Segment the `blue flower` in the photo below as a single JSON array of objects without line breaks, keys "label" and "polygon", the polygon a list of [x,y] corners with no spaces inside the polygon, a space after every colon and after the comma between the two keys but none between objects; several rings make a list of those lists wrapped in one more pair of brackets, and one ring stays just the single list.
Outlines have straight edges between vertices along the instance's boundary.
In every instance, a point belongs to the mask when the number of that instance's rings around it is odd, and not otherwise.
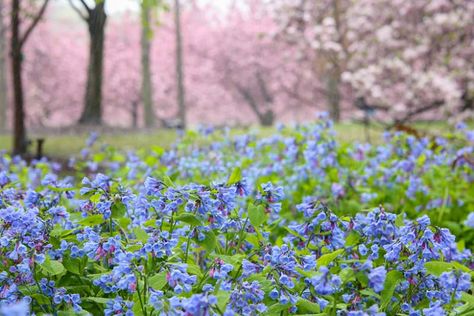
[{"label": "blue flower", "polygon": [[374,289],[375,292],[381,292],[384,288],[384,284],[387,272],[384,266],[381,266],[371,270],[368,277],[369,277],[369,286]]}]

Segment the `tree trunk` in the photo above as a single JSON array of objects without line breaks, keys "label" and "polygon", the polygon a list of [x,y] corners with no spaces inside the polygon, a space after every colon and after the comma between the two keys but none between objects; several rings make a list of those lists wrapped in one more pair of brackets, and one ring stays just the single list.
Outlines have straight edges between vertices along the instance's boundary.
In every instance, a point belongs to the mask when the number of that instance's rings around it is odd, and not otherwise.
[{"label": "tree trunk", "polygon": [[144,119],[145,127],[149,128],[155,126],[155,116],[153,108],[152,87],[152,82],[150,64],[150,59],[151,33],[151,29],[150,25],[151,21],[150,16],[150,8],[148,0],[142,0],[141,5],[142,26],[141,43],[141,55],[142,77],[142,85],[141,89],[144,114]]},{"label": "tree trunk", "polygon": [[102,92],[103,70],[104,48],[104,37],[106,20],[105,5],[105,0],[96,4],[94,8],[90,9],[89,14],[88,20],[87,18],[90,41],[89,62],[87,76],[87,82],[84,108],[79,121],[80,124],[84,124],[97,125],[102,123]]},{"label": "tree trunk", "polygon": [[136,129],[137,127],[138,129],[138,103],[137,101],[133,101],[132,104],[131,114],[132,118],[132,128]]},{"label": "tree trunk", "polygon": [[27,148],[27,144],[25,124],[24,101],[22,79],[22,56],[20,32],[20,0],[12,0],[11,21],[11,52],[10,50],[11,62],[12,78],[14,97],[14,114],[13,112],[14,119],[13,130],[14,128],[13,149],[13,154],[20,155],[25,155]]},{"label": "tree trunk", "polygon": [[337,69],[332,69],[328,75],[326,80],[327,90],[327,100],[329,109],[329,113],[332,120],[336,122],[340,121],[340,101],[341,97],[340,92],[340,84],[341,80],[339,72]]},{"label": "tree trunk", "polygon": [[6,74],[7,70],[6,59],[6,29],[4,17],[4,0],[0,0],[0,130],[7,130],[7,118],[8,100],[7,79]]},{"label": "tree trunk", "polygon": [[273,126],[275,116],[273,111],[269,109],[267,111],[262,114],[259,118],[260,123],[262,126],[269,127]]},{"label": "tree trunk", "polygon": [[179,0],[175,0],[175,24],[176,46],[176,68],[177,90],[177,100],[179,109],[178,114],[180,120],[181,125],[185,130],[186,126],[186,112],[185,97],[184,74],[183,56],[182,41],[181,21],[180,4]]}]

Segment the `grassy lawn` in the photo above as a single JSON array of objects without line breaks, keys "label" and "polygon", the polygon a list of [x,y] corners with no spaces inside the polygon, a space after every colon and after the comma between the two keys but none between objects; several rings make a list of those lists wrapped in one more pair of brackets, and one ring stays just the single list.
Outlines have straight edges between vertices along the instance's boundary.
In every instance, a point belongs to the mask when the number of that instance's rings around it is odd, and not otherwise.
[{"label": "grassy lawn", "polygon": [[[177,137],[176,131],[172,130],[159,129],[159,130],[147,132],[143,131],[132,131],[106,132],[101,135],[101,141],[113,146],[124,150],[137,149],[157,145],[165,148],[170,146],[174,142]],[[44,154],[48,156],[66,158],[79,152],[88,136],[88,132],[70,133],[30,133],[29,138],[34,139],[41,137],[46,139],[44,146]],[[356,123],[341,123],[335,125],[338,140],[343,142],[366,141],[366,132],[363,125]],[[449,130],[448,124],[441,122],[433,123],[415,123],[415,128],[428,133],[441,134]],[[383,127],[374,125],[369,131],[370,138],[372,143],[380,143]],[[11,147],[11,136],[7,134],[0,134],[0,150],[5,150],[9,151]],[[266,136],[270,135],[274,132],[273,128],[257,129],[262,136]],[[242,130],[236,130],[236,133],[242,133]],[[33,151],[36,145],[30,149]]]}]

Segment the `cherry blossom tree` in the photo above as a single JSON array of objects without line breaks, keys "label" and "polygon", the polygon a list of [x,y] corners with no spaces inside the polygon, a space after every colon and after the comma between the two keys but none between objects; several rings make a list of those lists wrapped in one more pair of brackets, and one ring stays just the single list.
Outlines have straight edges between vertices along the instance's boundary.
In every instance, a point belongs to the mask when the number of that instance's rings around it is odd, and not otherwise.
[{"label": "cherry blossom tree", "polygon": [[323,0],[319,1],[303,0],[278,0],[272,3],[280,28],[280,39],[298,47],[302,56],[297,58],[308,60],[314,78],[322,78],[325,85],[321,91],[327,101],[328,110],[333,120],[340,120],[342,95],[344,89],[341,76],[346,69],[349,56],[348,47],[349,43],[347,34],[348,28],[347,23],[349,19],[348,10],[352,1],[346,0]]},{"label": "cherry blossom tree", "polygon": [[468,113],[473,107],[473,95],[474,5],[473,1],[457,0],[422,0],[418,1],[400,0],[328,0],[318,1],[298,0],[278,0],[273,3],[277,19],[281,28],[281,37],[298,45],[302,54],[308,59],[314,60],[316,76],[327,79],[327,94],[333,119],[338,117],[335,105],[347,83],[350,89],[341,95],[352,99],[365,107],[381,109],[384,117],[396,122],[403,122],[427,111],[442,109],[443,113]]},{"label": "cherry blossom tree", "polygon": [[366,98],[368,103],[379,105],[389,110],[389,114],[397,122],[402,122],[424,112],[440,109],[446,114],[450,115],[463,112],[464,115],[473,110],[474,86],[474,1],[453,0],[420,1],[386,0],[379,1],[357,0],[350,9],[349,27],[351,38],[351,44],[348,49],[352,57],[348,66],[348,70],[344,77],[355,89],[358,95]]},{"label": "cherry blossom tree", "polygon": [[7,126],[7,110],[8,106],[7,83],[7,79],[6,75],[7,71],[7,36],[6,13],[6,6],[4,0],[0,0],[0,130],[6,130]]},{"label": "cherry blossom tree", "polygon": [[102,121],[102,88],[103,74],[105,30],[107,15],[105,11],[106,0],[96,0],[93,5],[84,0],[78,0],[82,8],[77,7],[74,1],[69,0],[72,7],[84,21],[87,25],[90,42],[89,47],[89,61],[87,71],[87,82],[84,101],[84,107],[79,120],[79,124],[100,124]]},{"label": "cherry blossom tree", "polygon": [[[11,29],[10,42],[11,72],[13,95],[13,127],[14,131],[13,144],[13,154],[24,155],[27,150],[27,139],[25,123],[25,115],[23,77],[23,53],[25,44],[44,14],[46,10],[49,0],[42,1],[40,6],[35,13],[25,14],[24,8],[21,0],[12,0],[10,14],[11,20],[10,25]],[[22,30],[22,25],[26,20],[30,23]]]},{"label": "cherry blossom tree", "polygon": [[[232,10],[227,17],[207,7],[193,3],[184,5],[181,15],[183,33],[188,35],[183,38],[182,47],[186,72],[183,77],[186,86],[187,120],[190,124],[202,123],[217,124],[246,124],[257,122],[269,125],[275,120],[301,120],[307,117],[307,113],[319,107],[321,85],[312,76],[306,61],[292,58],[298,51],[287,44],[275,41],[277,26],[268,12],[260,3],[254,1],[252,11],[245,8]],[[53,21],[48,21],[40,26],[27,47],[25,62],[28,101],[35,105],[30,110],[29,124],[37,126],[52,125],[70,125],[80,117],[81,92],[86,87],[87,48],[88,42],[86,33],[66,27]],[[141,50],[142,26],[140,19],[131,14],[119,17],[110,17],[105,36],[105,45],[103,99],[103,117],[106,124],[126,126],[142,126],[146,114],[143,105],[142,91]],[[150,72],[153,84],[153,113],[162,123],[179,117],[179,108],[177,100],[178,88],[176,83],[175,42],[175,29],[173,12],[162,14],[159,26],[153,25],[153,37],[157,44],[150,47]]]}]

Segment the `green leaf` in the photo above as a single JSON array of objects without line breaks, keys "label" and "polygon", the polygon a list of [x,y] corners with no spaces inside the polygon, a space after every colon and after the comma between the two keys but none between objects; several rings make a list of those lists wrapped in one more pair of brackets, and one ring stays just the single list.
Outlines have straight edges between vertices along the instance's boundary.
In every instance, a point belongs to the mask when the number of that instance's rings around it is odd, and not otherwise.
[{"label": "green leaf", "polygon": [[344,249],[339,249],[335,251],[321,256],[321,257],[317,259],[317,265],[318,267],[325,266],[334,261],[338,256],[344,252]]},{"label": "green leaf", "polygon": [[103,196],[102,195],[99,191],[98,193],[96,193],[90,197],[90,201],[94,203],[95,204],[96,204],[101,200],[99,199]]},{"label": "green leaf", "polygon": [[217,306],[218,306],[220,310],[224,311],[226,308],[228,301],[230,297],[230,292],[226,291],[220,291],[216,294],[214,295],[216,296],[218,303],[217,301]]},{"label": "green leaf", "polygon": [[396,227],[400,227],[404,226],[404,213],[399,213],[401,214],[398,214],[395,220],[395,223]]},{"label": "green leaf", "polygon": [[393,271],[388,272],[385,280],[384,287],[384,288],[381,293],[381,309],[383,310],[387,307],[390,302],[397,285],[402,281],[404,277],[402,272],[395,270],[391,270]]},{"label": "green leaf", "polygon": [[126,229],[127,229],[129,224],[131,223],[131,219],[127,217],[123,217],[119,219],[118,218],[118,223],[121,228]]},{"label": "green leaf", "polygon": [[252,225],[256,227],[257,227],[264,223],[266,219],[266,215],[264,207],[262,205],[256,206],[252,204],[252,205],[249,206],[248,211],[249,219]]},{"label": "green leaf", "polygon": [[241,181],[242,180],[242,176],[241,169],[240,167],[235,167],[228,179],[227,184],[228,185],[232,185],[236,183]]},{"label": "green leaf", "polygon": [[474,276],[474,271],[458,262],[454,261],[452,262],[451,262],[454,268],[460,270],[464,272],[469,273],[472,275],[470,276]]},{"label": "green leaf", "polygon": [[[68,256],[65,256],[62,263],[66,270],[74,274],[78,275],[82,275],[84,271],[82,269],[82,265],[83,265],[82,261],[83,259],[76,258],[72,258]],[[85,258],[87,259],[87,255]]]},{"label": "green leaf", "polygon": [[360,235],[355,231],[351,231],[348,235],[346,239],[345,246],[353,246],[357,245],[360,239]]},{"label": "green leaf", "polygon": [[188,263],[187,266],[187,272],[190,274],[195,275],[199,277],[202,277],[203,275],[201,269],[198,265]]},{"label": "green leaf", "polygon": [[50,305],[51,303],[51,302],[50,298],[42,294],[36,293],[31,295],[32,299],[33,299],[40,305]]},{"label": "green leaf", "polygon": [[444,272],[450,271],[454,268],[452,263],[439,261],[430,261],[432,262],[427,262],[425,263],[425,267],[428,273],[433,274],[431,275],[439,276]]},{"label": "green leaf", "polygon": [[209,231],[204,233],[205,235],[205,239],[199,243],[209,252],[213,252],[214,251],[217,244],[216,237],[213,231],[211,230]]},{"label": "green leaf", "polygon": [[465,292],[462,292],[461,295],[461,300],[469,304],[474,305],[474,296]]},{"label": "green leaf", "polygon": [[164,288],[167,284],[167,271],[163,271],[155,275],[148,279],[148,283],[152,288],[156,290],[160,290]]},{"label": "green leaf", "polygon": [[62,263],[56,260],[51,260],[47,257],[43,264],[41,264],[41,267],[44,272],[49,275],[52,276],[58,275],[66,271]]},{"label": "green leaf", "polygon": [[83,301],[94,302],[94,303],[103,304],[107,304],[107,302],[111,300],[110,298],[94,297],[85,297],[80,299]]},{"label": "green leaf", "polygon": [[145,230],[143,228],[139,227],[135,227],[134,229],[133,227],[133,231],[136,237],[136,239],[145,243],[148,241],[149,237]]},{"label": "green leaf", "polygon": [[189,224],[193,226],[202,226],[202,223],[197,216],[191,213],[183,213],[176,218],[177,221],[180,221]]},{"label": "green leaf", "polygon": [[126,206],[121,202],[116,202],[112,205],[111,210],[111,217],[114,218],[123,218],[126,213]]},{"label": "green leaf", "polygon": [[165,175],[163,178],[163,183],[168,187],[173,187],[175,186],[173,182],[169,176]]},{"label": "green leaf", "polygon": [[105,221],[102,215],[100,214],[94,214],[96,215],[91,215],[79,221],[79,224],[83,226],[94,226],[102,224]]},{"label": "green leaf", "polygon": [[272,305],[268,307],[268,308],[264,314],[265,315],[280,315],[281,312],[288,309],[291,305],[289,304],[284,305],[279,303],[276,303]]},{"label": "green leaf", "polygon": [[301,298],[300,298],[297,303],[296,305],[298,308],[298,312],[305,313],[320,313],[320,308],[319,304],[311,302],[311,301]]}]

